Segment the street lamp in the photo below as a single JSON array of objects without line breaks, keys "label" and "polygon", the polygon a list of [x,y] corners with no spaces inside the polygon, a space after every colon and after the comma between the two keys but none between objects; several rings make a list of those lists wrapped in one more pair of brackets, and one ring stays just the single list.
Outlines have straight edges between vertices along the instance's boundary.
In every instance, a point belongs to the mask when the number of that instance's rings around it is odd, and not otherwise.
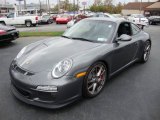
[{"label": "street lamp", "polygon": [[50,1],[48,0],[48,4],[49,16],[50,14]]},{"label": "street lamp", "polygon": [[21,1],[24,1],[22,0],[15,0],[19,2],[19,10],[20,12],[22,8],[21,7]]},{"label": "street lamp", "polygon": [[142,0],[141,0],[140,5],[140,13],[141,15],[142,7]]}]

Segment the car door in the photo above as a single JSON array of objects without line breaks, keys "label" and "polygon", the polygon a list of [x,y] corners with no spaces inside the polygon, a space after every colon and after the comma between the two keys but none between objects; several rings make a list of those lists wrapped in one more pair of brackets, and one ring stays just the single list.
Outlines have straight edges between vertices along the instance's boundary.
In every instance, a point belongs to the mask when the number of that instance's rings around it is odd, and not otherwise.
[{"label": "car door", "polygon": [[10,25],[14,25],[16,21],[15,18],[14,13],[10,13],[7,17],[7,19],[6,24]]},{"label": "car door", "polygon": [[[113,44],[114,50],[112,51],[111,58],[111,72],[113,73],[121,69],[130,63],[134,60],[137,53],[138,47],[138,45],[136,37],[132,37],[132,40],[130,41],[122,41],[114,42]],[[124,22],[120,24],[118,29],[117,36],[118,37],[119,37],[123,34],[126,34],[132,36],[132,30],[130,22]]]}]

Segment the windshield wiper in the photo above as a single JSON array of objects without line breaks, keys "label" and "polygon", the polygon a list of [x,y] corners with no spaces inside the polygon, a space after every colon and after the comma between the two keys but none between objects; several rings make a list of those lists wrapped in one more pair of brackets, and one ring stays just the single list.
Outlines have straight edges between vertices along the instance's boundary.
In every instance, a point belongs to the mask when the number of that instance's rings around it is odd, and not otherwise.
[{"label": "windshield wiper", "polygon": [[62,35],[61,37],[68,38],[69,39],[73,39],[70,37]]},{"label": "windshield wiper", "polygon": [[84,38],[78,37],[74,37],[71,39],[75,39],[85,41],[94,42],[94,41]]}]

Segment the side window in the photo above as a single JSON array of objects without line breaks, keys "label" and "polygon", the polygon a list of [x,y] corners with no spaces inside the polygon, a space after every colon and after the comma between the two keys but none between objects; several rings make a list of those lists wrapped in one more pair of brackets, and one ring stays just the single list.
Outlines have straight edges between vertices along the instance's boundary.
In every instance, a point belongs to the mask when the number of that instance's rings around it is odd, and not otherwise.
[{"label": "side window", "polygon": [[12,13],[8,15],[7,18],[14,18],[14,13]]},{"label": "side window", "polygon": [[132,35],[130,23],[126,22],[124,22],[120,24],[118,31],[118,36],[119,38],[122,34],[126,34],[131,36]]},{"label": "side window", "polygon": [[131,25],[132,31],[132,35],[134,35],[140,32],[140,28],[132,23]]}]

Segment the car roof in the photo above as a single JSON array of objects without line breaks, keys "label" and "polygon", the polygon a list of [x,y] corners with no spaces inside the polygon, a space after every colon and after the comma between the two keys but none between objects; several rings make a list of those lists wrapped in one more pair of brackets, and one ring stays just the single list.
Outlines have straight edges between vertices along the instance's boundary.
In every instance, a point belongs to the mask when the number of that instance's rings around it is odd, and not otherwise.
[{"label": "car roof", "polygon": [[126,22],[130,22],[121,18],[115,18],[101,17],[90,17],[92,18],[87,18],[84,20],[96,20],[105,21],[109,21],[117,23]]}]

